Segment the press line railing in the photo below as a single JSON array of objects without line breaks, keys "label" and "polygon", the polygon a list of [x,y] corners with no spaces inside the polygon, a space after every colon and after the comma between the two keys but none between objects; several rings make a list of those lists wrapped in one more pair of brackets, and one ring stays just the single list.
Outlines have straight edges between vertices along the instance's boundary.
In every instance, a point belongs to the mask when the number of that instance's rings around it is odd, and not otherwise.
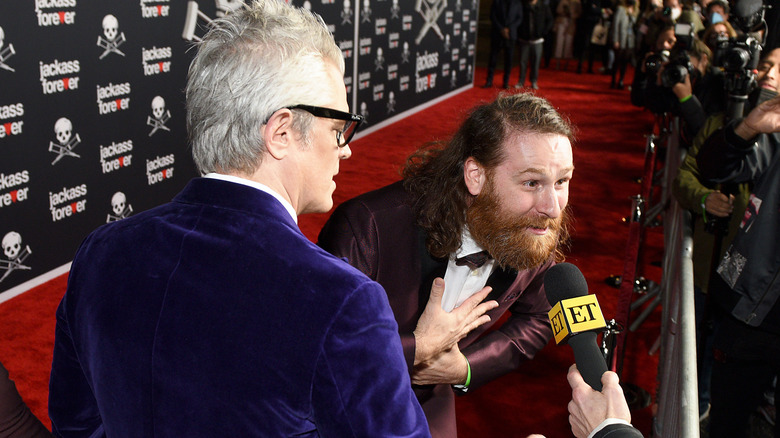
[{"label": "press line railing", "polygon": [[[628,336],[660,305],[662,309],[661,329],[657,341],[648,353],[653,354],[660,350],[656,387],[656,413],[653,423],[652,437],[662,438],[698,438],[699,434],[694,300],[692,252],[693,244],[690,212],[681,208],[671,194],[672,184],[686,151],[679,145],[679,122],[677,118],[665,115],[657,117],[653,132],[647,137],[641,193],[634,197],[629,218],[629,234],[615,320],[618,327],[626,328],[615,336],[614,348],[607,355],[609,367],[620,374],[623,368],[624,349]],[[636,299],[642,278],[640,271],[645,229],[659,221],[663,224],[664,252],[661,281],[657,284],[650,282]],[[665,147],[665,157],[662,164],[658,159],[658,147]],[[647,303],[641,313],[632,321],[631,314]]]}]

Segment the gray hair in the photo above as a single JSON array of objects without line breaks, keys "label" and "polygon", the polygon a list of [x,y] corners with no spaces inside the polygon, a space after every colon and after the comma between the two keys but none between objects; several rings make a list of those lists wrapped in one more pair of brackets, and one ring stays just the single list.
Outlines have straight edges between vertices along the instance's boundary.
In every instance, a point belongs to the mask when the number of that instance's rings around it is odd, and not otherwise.
[{"label": "gray hair", "polygon": [[[343,56],[321,17],[303,9],[292,7],[279,0],[256,0],[249,5],[212,22],[210,29],[199,44],[198,52],[189,68],[186,93],[187,107],[187,126],[194,162],[201,173],[218,171],[224,173],[232,172],[253,173],[261,163],[266,150],[260,127],[279,109],[297,104],[324,105],[324,99],[317,85],[326,82],[329,61],[343,73],[345,68]],[[295,109],[293,128],[306,141],[313,116]]]}]

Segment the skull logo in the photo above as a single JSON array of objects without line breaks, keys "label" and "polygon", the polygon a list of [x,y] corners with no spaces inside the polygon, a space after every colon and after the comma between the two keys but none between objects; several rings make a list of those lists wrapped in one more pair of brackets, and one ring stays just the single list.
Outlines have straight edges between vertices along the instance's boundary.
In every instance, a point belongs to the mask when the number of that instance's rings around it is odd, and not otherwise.
[{"label": "skull logo", "polygon": [[70,139],[72,134],[72,124],[70,120],[64,117],[62,117],[55,122],[54,129],[57,139],[61,145],[66,145]]},{"label": "skull logo", "polygon": [[111,199],[112,210],[117,216],[121,216],[125,209],[126,203],[126,197],[124,193],[120,192],[116,192]]},{"label": "skull logo", "polygon": [[7,233],[2,240],[3,251],[8,260],[15,260],[18,256],[21,249],[21,245],[22,241],[20,234],[14,231],[10,231],[12,232]]},{"label": "skull logo", "polygon": [[114,41],[118,34],[118,21],[116,17],[108,13],[103,19],[102,24],[104,34],[108,41]]},{"label": "skull logo", "polygon": [[160,96],[155,96],[152,101],[151,105],[154,117],[159,120],[161,119],[164,113],[165,109],[165,100]]},{"label": "skull logo", "polygon": [[227,12],[233,11],[245,5],[243,0],[215,0],[216,7],[221,10]]}]

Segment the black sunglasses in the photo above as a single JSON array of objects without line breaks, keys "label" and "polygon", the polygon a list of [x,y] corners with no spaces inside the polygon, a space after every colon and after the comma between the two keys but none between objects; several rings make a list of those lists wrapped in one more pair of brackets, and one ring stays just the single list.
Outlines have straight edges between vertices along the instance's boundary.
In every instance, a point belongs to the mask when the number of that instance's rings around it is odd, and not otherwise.
[{"label": "black sunglasses", "polygon": [[303,110],[317,117],[327,118],[339,120],[343,120],[346,122],[343,128],[339,131],[337,131],[336,136],[338,147],[343,147],[347,145],[357,131],[364,119],[361,115],[344,112],[328,108],[308,105],[296,105],[285,108],[290,109],[298,109]]}]

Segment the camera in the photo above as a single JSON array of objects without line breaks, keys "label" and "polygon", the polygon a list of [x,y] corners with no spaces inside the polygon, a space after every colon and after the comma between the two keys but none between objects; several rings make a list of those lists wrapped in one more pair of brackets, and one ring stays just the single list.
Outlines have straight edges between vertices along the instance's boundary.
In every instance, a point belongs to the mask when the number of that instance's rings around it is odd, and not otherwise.
[{"label": "camera", "polygon": [[681,51],[678,55],[673,58],[665,67],[661,75],[661,82],[664,87],[668,88],[672,88],[675,84],[684,82],[685,78],[694,71],[694,67],[690,61],[690,57],[687,52]]},{"label": "camera", "polygon": [[645,69],[648,76],[656,76],[660,70],[669,60],[669,51],[664,50],[660,52],[649,55],[645,60]]},{"label": "camera", "polygon": [[737,73],[746,70],[753,70],[758,66],[761,50],[761,46],[759,42],[751,36],[745,35],[741,37],[729,40],[729,43],[720,60],[720,64],[727,73]]}]

